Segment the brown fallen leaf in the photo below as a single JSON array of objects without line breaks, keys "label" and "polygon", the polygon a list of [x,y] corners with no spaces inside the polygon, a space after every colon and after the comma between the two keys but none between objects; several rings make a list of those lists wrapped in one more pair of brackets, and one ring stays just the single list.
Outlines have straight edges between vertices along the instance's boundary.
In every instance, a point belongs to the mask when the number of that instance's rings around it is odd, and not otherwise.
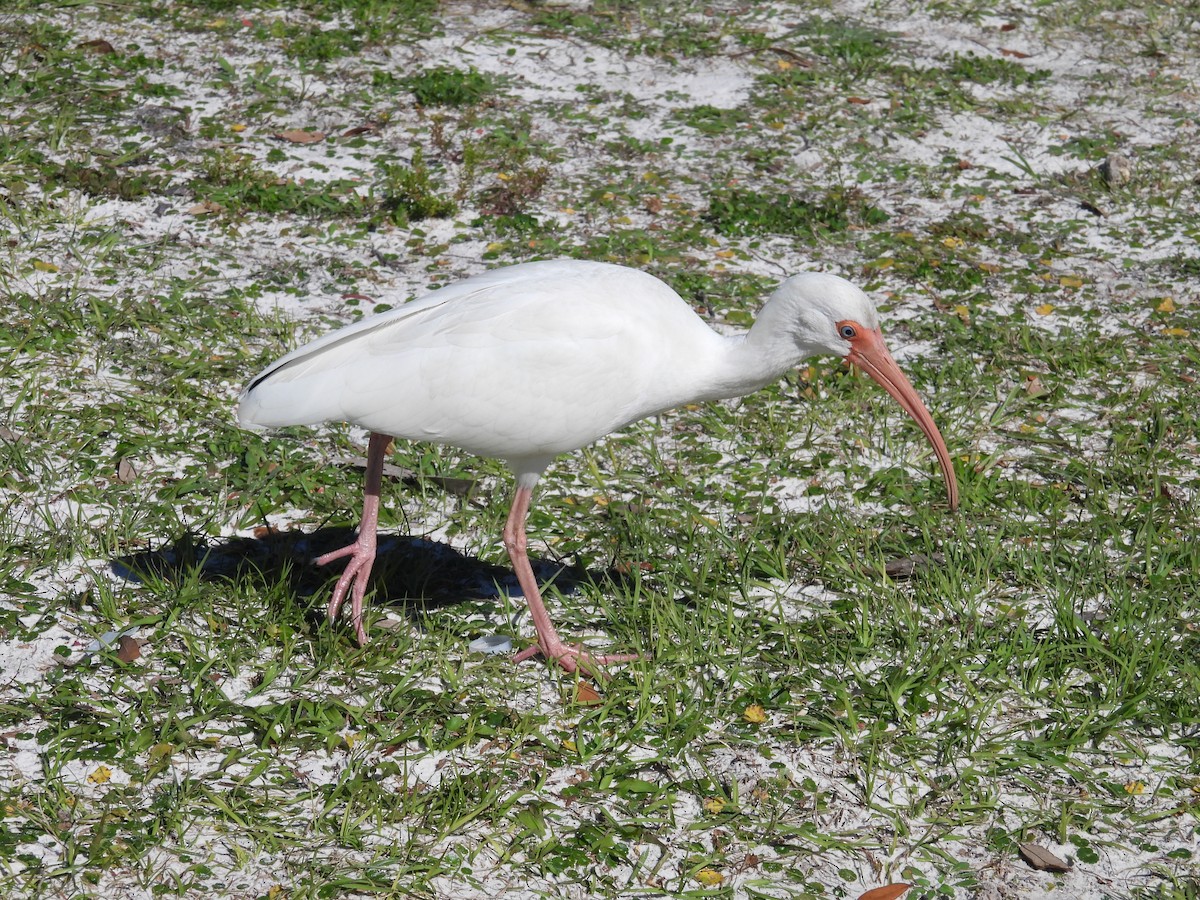
[{"label": "brown fallen leaf", "polygon": [[847,98],[847,102],[858,105],[869,105],[872,101],[872,99],[854,96]]},{"label": "brown fallen leaf", "polygon": [[894,883],[870,889],[859,896],[858,900],[894,900],[910,889],[911,885],[906,883]]},{"label": "brown fallen leaf", "polygon": [[1042,846],[1029,843],[1020,843],[1017,848],[1022,859],[1033,868],[1041,871],[1058,872],[1066,872],[1072,869],[1070,865]]},{"label": "brown fallen leaf", "polygon": [[1037,375],[1031,374],[1026,376],[1024,389],[1028,396],[1035,398],[1042,396],[1048,392],[1048,390]]},{"label": "brown fallen leaf", "polygon": [[117,481],[128,484],[136,480],[138,473],[131,461],[124,457],[119,460],[117,468]]},{"label": "brown fallen leaf", "polygon": [[83,49],[95,54],[100,55],[114,54],[115,50],[111,43],[103,39],[94,39],[88,41],[82,42],[76,45],[78,49]]},{"label": "brown fallen leaf", "polygon": [[0,425],[0,440],[16,444],[25,445],[31,443],[31,439],[26,435],[15,432],[7,426]]},{"label": "brown fallen leaf", "polygon": [[1030,57],[1030,54],[1017,50],[1005,48],[1000,48],[1001,55],[1019,59],[1025,59]]},{"label": "brown fallen leaf", "polygon": [[581,681],[575,687],[575,702],[582,706],[595,706],[604,702],[604,698],[600,696],[600,692],[585,681]]},{"label": "brown fallen leaf", "polygon": [[316,143],[325,140],[326,133],[296,129],[292,129],[271,135],[272,138],[298,144]]},{"label": "brown fallen leaf", "polygon": [[224,207],[217,203],[207,200],[193,206],[187,210],[187,214],[194,216],[212,215],[223,211]]},{"label": "brown fallen leaf", "polygon": [[343,138],[349,138],[365,134],[378,132],[378,125],[372,124],[365,124],[352,127],[339,135]]},{"label": "brown fallen leaf", "polygon": [[116,655],[119,660],[128,663],[140,658],[141,654],[140,643],[135,639],[128,635],[121,635],[117,642],[117,650]]},{"label": "brown fallen leaf", "polygon": [[936,566],[945,565],[945,555],[939,552],[931,555],[915,554],[890,560],[885,565],[885,575],[895,580],[906,580]]}]

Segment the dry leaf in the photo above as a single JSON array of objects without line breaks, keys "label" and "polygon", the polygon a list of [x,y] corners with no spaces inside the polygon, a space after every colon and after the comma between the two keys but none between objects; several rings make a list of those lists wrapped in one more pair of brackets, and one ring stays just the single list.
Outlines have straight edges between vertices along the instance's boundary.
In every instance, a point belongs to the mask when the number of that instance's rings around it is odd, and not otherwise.
[{"label": "dry leaf", "polygon": [[221,205],[214,202],[206,200],[188,209],[187,214],[194,216],[200,216],[218,213],[224,209]]},{"label": "dry leaf", "polygon": [[294,129],[272,134],[273,139],[283,140],[287,142],[301,144],[316,143],[325,139],[325,133],[298,129]]},{"label": "dry leaf", "polygon": [[586,706],[597,705],[602,702],[602,697],[590,684],[584,681],[577,682],[576,691],[575,702],[580,705]]},{"label": "dry leaf", "polygon": [[120,660],[127,663],[136,660],[142,656],[139,641],[128,635],[123,635],[118,639],[116,656]]},{"label": "dry leaf", "polygon": [[1030,54],[1017,50],[1005,48],[1000,48],[1001,55],[1019,59],[1025,59],[1030,57]]},{"label": "dry leaf", "polygon": [[1176,311],[1176,305],[1172,297],[1165,297],[1156,307],[1157,312],[1170,313]]},{"label": "dry leaf", "polygon": [[15,432],[7,426],[0,425],[0,440],[13,443],[24,445],[31,443],[30,437]]},{"label": "dry leaf", "polygon": [[86,50],[97,55],[105,55],[115,53],[115,49],[107,40],[99,39],[94,39],[77,44],[77,48]]},{"label": "dry leaf", "polygon": [[374,133],[379,129],[375,124],[367,124],[352,127],[341,134],[341,138],[349,138],[369,133]]},{"label": "dry leaf", "polygon": [[904,883],[894,883],[870,889],[859,896],[858,900],[894,900],[910,889],[911,885]]},{"label": "dry leaf", "polygon": [[854,96],[847,98],[847,102],[857,105],[867,105],[871,103],[871,99]]},{"label": "dry leaf", "polygon": [[136,480],[138,473],[134,466],[128,458],[121,458],[118,463],[117,470],[117,481],[128,484]]},{"label": "dry leaf", "polygon": [[907,557],[896,558],[885,563],[885,575],[895,580],[905,580],[937,565],[945,565],[945,555],[939,552],[929,556],[917,553]]},{"label": "dry leaf", "polygon": [[1033,868],[1041,871],[1060,872],[1066,872],[1070,870],[1070,865],[1040,845],[1025,843],[1020,843],[1018,849],[1021,857]]}]

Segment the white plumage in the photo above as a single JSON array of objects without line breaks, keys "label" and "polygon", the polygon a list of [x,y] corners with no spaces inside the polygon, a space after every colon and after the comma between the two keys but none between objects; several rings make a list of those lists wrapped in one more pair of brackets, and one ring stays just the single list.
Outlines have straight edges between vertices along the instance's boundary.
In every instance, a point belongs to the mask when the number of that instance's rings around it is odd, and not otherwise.
[{"label": "white plumage", "polygon": [[357,543],[317,561],[351,556],[329,609],[332,617],[352,586],[354,625],[362,642],[361,605],[373,557],[380,470],[389,436],[446,444],[506,461],[518,477],[518,488],[504,538],[537,625],[539,644],[517,658],[541,651],[569,669],[605,661],[561,644],[545,612],[525,554],[524,520],[535,482],[554,456],[586,445],[626,424],[685,403],[741,395],[770,383],[806,357],[827,352],[859,364],[905,407],[929,437],[941,464],[952,507],[958,498],[948,454],[932,419],[888,353],[870,299],[850,283],[832,275],[804,274],[787,279],[771,296],[749,333],[719,336],[667,285],[645,272],[607,264],[559,259],[492,270],[326,335],[282,357],[251,382],[241,396],[238,414],[242,425],[262,428],[345,420],[372,431],[366,507]]}]

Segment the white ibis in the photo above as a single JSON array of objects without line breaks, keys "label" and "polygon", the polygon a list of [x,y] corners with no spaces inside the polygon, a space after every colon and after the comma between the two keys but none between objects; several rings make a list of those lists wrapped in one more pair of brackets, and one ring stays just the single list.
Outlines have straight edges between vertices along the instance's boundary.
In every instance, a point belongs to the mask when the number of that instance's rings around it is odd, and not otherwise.
[{"label": "white ibis", "polygon": [[951,509],[957,505],[957,488],[949,453],[931,416],[885,346],[872,300],[844,279],[826,274],[799,274],[780,283],[748,332],[727,337],[714,332],[667,284],[644,272],[610,264],[562,260],[517,264],[471,277],[387,312],[341,328],[282,357],[257,376],[241,395],[238,416],[243,425],[261,428],[345,421],[370,430],[363,517],[355,542],[315,560],[320,565],[349,556],[327,611],[332,622],[349,593],[352,623],[359,643],[367,641],[361,607],[374,560],[383,462],[392,436],[455,446],[475,454],[503,459],[516,476],[516,489],[502,538],[534,620],[538,643],[515,656],[518,662],[540,653],[572,673],[636,656],[591,656],[562,642],[545,608],[527,556],[526,520],[536,482],[555,456],[582,447],[630,423],[686,403],[741,396],[771,383],[808,356],[831,353],[862,368],[900,403],[929,439],[940,465]]}]

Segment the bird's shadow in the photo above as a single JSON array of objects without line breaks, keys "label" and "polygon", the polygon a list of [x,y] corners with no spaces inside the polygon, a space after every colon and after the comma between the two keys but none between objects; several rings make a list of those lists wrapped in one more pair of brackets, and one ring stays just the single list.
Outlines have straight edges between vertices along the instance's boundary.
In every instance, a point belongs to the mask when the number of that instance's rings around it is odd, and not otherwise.
[{"label": "bird's shadow", "polygon": [[[170,584],[194,576],[206,581],[254,579],[266,585],[285,583],[290,597],[316,597],[308,613],[313,620],[321,618],[337,577],[346,564],[340,560],[328,566],[316,566],[314,558],[352,543],[356,532],[346,527],[328,527],[311,532],[264,530],[252,537],[235,537],[213,541],[188,533],[159,548],[137,552],[113,559],[109,565],[116,576],[131,581],[159,580]],[[478,600],[484,606],[505,596],[523,596],[512,569],[462,554],[447,544],[408,535],[380,535],[375,563],[368,587],[376,606],[388,604],[402,607],[414,619],[426,610]],[[585,583],[609,583],[621,580],[621,573],[544,560],[530,559],[539,583],[569,594]]]}]

